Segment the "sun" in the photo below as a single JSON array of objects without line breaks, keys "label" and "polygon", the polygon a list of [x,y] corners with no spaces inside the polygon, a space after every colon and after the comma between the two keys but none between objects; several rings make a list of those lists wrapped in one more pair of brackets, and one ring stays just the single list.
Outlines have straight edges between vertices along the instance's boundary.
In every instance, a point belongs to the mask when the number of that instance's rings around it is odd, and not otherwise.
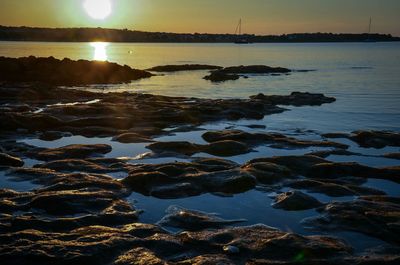
[{"label": "sun", "polygon": [[111,0],[85,0],[83,4],[83,6],[88,15],[94,19],[99,19],[99,20],[107,18],[111,13],[112,11],[112,5]]}]

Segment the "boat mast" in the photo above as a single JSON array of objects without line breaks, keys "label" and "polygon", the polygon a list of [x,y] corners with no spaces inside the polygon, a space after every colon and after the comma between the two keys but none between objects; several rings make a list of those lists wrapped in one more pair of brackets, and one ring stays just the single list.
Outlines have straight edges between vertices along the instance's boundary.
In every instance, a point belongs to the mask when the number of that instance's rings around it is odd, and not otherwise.
[{"label": "boat mast", "polygon": [[242,25],[241,19],[240,19],[235,31],[235,34],[240,36],[241,34],[241,23]]},{"label": "boat mast", "polygon": [[368,35],[372,34],[371,33],[372,17],[370,17],[369,24]]}]

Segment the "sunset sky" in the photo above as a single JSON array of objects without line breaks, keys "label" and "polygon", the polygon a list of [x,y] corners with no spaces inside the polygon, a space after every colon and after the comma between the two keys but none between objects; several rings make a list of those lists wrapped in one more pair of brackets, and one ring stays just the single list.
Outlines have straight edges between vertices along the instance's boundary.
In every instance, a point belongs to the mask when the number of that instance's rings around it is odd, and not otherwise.
[{"label": "sunset sky", "polygon": [[243,28],[246,33],[263,34],[276,34],[300,32],[342,32],[361,33],[367,31],[369,17],[373,18],[373,32],[390,33],[400,37],[400,0],[394,0],[112,0],[112,12],[108,17],[99,20],[89,16],[83,6],[84,0],[0,0],[0,25],[13,26],[64,27],[93,27],[124,28],[149,31],[185,32],[234,33],[238,18],[243,18]]}]

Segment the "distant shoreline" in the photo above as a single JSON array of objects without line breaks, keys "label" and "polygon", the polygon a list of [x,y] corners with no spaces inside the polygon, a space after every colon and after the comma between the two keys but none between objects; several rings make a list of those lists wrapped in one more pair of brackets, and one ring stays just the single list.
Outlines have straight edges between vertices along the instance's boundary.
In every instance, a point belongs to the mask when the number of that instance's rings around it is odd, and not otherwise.
[{"label": "distant shoreline", "polygon": [[[121,43],[234,43],[237,39],[239,35],[231,34],[181,33],[153,32],[135,31],[124,29],[86,28],[44,28],[22,27],[14,27],[0,26],[0,41],[19,41],[42,42],[92,42],[99,41]],[[241,36],[253,43],[337,43],[360,42],[396,42],[400,41],[400,37],[395,37],[389,34],[369,34],[365,33],[361,34],[339,33],[293,33],[295,34],[273,35],[259,35],[245,34]]]}]

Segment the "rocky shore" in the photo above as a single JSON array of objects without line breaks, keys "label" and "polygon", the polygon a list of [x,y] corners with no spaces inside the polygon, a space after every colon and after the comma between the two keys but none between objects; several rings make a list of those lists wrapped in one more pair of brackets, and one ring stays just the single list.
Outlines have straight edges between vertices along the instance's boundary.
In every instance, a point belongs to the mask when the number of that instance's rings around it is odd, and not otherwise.
[{"label": "rocky shore", "polygon": [[[259,120],[268,115],[287,111],[284,106],[316,106],[333,103],[336,99],[320,94],[295,92],[284,96],[255,95],[245,99],[203,99],[127,93],[95,93],[35,83],[11,83],[12,79],[0,85],[0,176],[14,182],[29,182],[35,184],[35,188],[22,191],[0,188],[0,259],[2,264],[285,264],[399,264],[400,199],[378,189],[363,185],[371,178],[400,183],[400,166],[373,167],[353,162],[335,162],[328,159],[331,154],[354,155],[347,144],[335,140],[343,138],[358,146],[367,148],[400,147],[400,133],[384,131],[358,131],[350,134],[338,133],[325,134],[318,140],[308,140],[269,131],[263,127],[254,125],[258,132],[226,128],[213,130],[200,131],[203,144],[187,141],[159,141],[156,137],[167,136],[175,132],[190,131],[210,122],[246,119]],[[135,203],[126,199],[133,193],[163,199],[188,198],[205,194],[229,196],[257,189],[273,194],[273,208],[287,213],[314,210],[314,216],[303,219],[302,226],[316,232],[311,235],[302,235],[259,224],[245,227],[246,216],[236,219],[225,219],[214,214],[171,205],[159,223],[147,224],[140,220],[142,212]],[[110,144],[70,144],[56,147],[41,147],[28,144],[21,139],[40,139],[48,143],[71,136],[106,137],[119,144],[143,143],[149,152],[144,157],[158,158],[167,157],[182,158],[185,162],[134,163],[128,158],[108,156],[114,150]],[[292,150],[312,147],[324,150],[302,155],[273,156],[253,159],[243,164],[234,162],[229,158],[253,152],[260,146],[268,146],[277,150]],[[383,241],[383,246],[356,252],[350,243],[335,235],[334,231],[355,232]],[[122,67],[120,78],[147,77],[148,73]],[[315,194],[338,198],[352,196],[352,201],[322,201]],[[224,73],[232,74],[239,70],[219,69]],[[116,172],[124,172],[120,180],[112,176]],[[380,157],[397,157],[395,152]],[[29,160],[38,161],[32,166],[26,165]],[[68,61],[59,61],[61,70]],[[180,229],[176,234],[166,227]]]}]

